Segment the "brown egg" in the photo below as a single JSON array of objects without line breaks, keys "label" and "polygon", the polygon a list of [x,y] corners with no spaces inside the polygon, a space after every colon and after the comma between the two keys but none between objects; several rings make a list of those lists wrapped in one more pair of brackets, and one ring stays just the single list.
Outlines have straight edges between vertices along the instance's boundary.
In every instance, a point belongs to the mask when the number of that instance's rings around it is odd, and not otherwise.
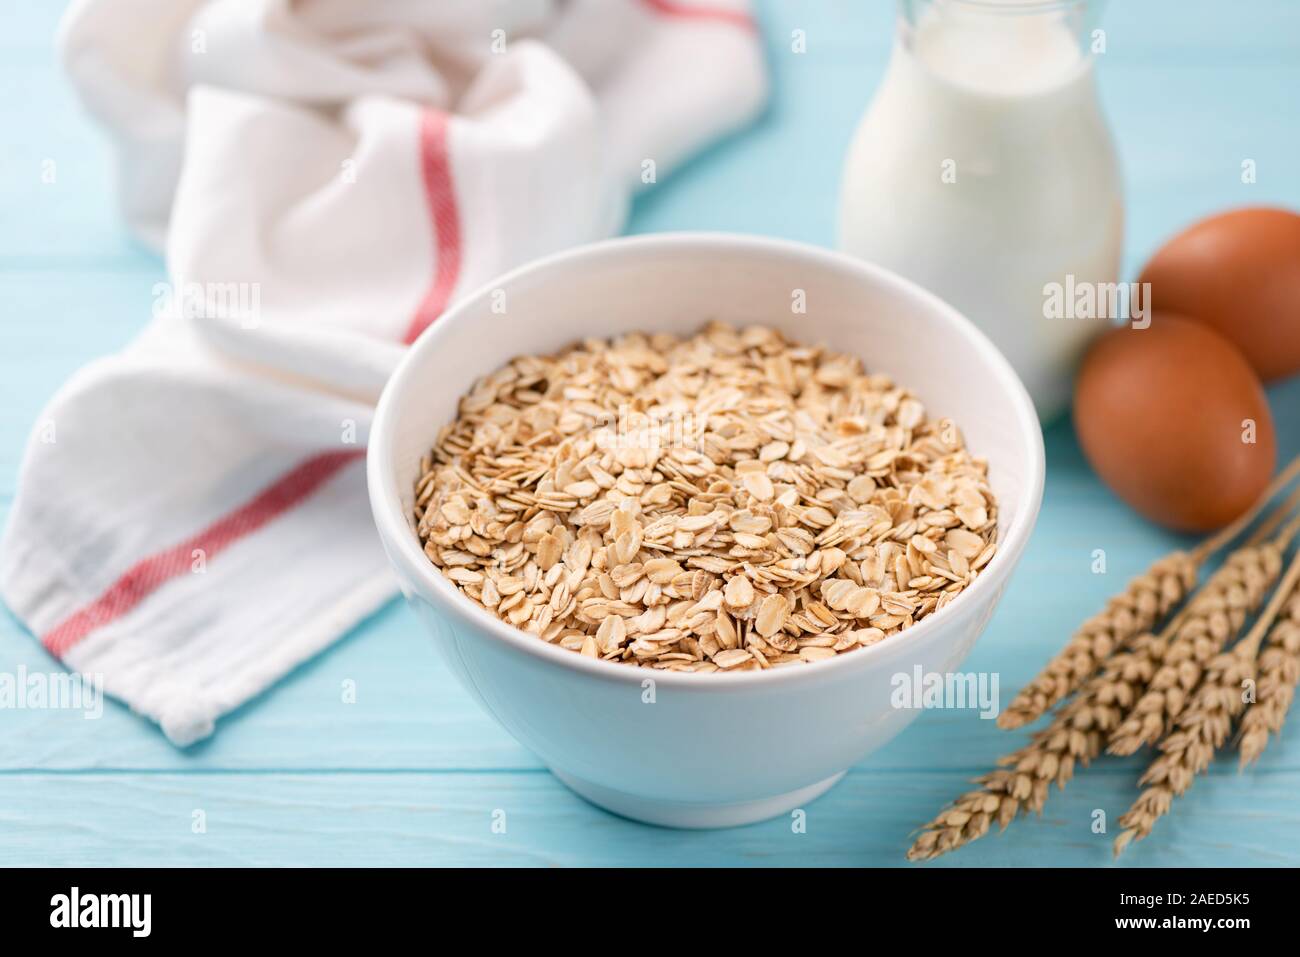
[{"label": "brown egg", "polygon": [[1258,207],[1233,210],[1204,219],[1168,241],[1147,264],[1138,282],[1150,282],[1153,311],[1178,313],[1205,323],[1236,344],[1265,382],[1300,372],[1300,216],[1288,210]]},{"label": "brown egg", "polygon": [[1260,381],[1238,349],[1204,324],[1170,314],[1156,313],[1148,329],[1116,328],[1100,336],[1086,356],[1077,379],[1073,414],[1077,435],[1088,461],[1113,492],[1148,519],[1172,529],[1200,532],[1220,527],[1242,514],[1266,487],[1273,473],[1277,451],[1272,417]]}]

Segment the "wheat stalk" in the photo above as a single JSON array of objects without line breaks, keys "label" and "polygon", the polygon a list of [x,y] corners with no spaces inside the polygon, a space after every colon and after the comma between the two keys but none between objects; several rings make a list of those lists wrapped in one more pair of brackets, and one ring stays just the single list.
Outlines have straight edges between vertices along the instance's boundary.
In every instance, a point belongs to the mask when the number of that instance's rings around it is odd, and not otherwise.
[{"label": "wheat stalk", "polygon": [[1102,670],[1084,683],[1075,697],[1064,704],[1047,727],[1034,735],[1030,743],[1000,760],[998,768],[976,780],[979,787],[962,795],[922,829],[907,854],[908,860],[928,860],[982,837],[995,819],[1003,829],[1023,811],[1041,811],[1053,782],[1062,790],[1073,775],[1075,765],[1086,765],[1100,755],[1105,739],[1120,723],[1148,686],[1171,639],[1170,632],[1203,624],[1203,615],[1214,614],[1226,606],[1250,605],[1256,608],[1281,562],[1281,552],[1275,541],[1245,546],[1235,551],[1207,581],[1164,634],[1145,633],[1104,663]]},{"label": "wheat stalk", "polygon": [[[1107,750],[1114,755],[1131,755],[1144,746],[1153,744],[1173,728],[1177,719],[1187,706],[1192,690],[1200,684],[1206,666],[1240,631],[1249,616],[1255,612],[1281,572],[1283,553],[1298,527],[1294,520],[1271,541],[1257,547],[1261,559],[1256,568],[1258,574],[1241,578],[1240,588],[1194,596],[1190,604],[1197,606],[1196,613],[1183,620],[1176,619],[1171,627],[1172,637],[1152,660],[1154,671],[1147,688],[1123,720],[1111,733]],[[1254,537],[1270,534],[1272,526],[1294,505],[1295,495]]]},{"label": "wheat stalk", "polygon": [[1173,800],[1184,793],[1207,767],[1229,736],[1233,720],[1245,709],[1244,685],[1256,678],[1257,660],[1261,641],[1285,606],[1288,615],[1273,626],[1273,630],[1296,626],[1291,605],[1296,596],[1295,586],[1300,577],[1300,555],[1296,555],[1266,608],[1248,634],[1233,648],[1214,657],[1204,670],[1204,678],[1196,688],[1187,707],[1177,716],[1175,728],[1159,742],[1160,756],[1150,764],[1138,782],[1146,788],[1120,820],[1123,830],[1114,841],[1114,853],[1118,857],[1132,841],[1145,838],[1158,820],[1170,810]]},{"label": "wheat stalk", "polygon": [[1091,618],[1078,629],[1064,649],[1054,657],[1034,679],[1019,692],[997,719],[998,726],[1005,729],[1015,729],[1033,722],[1075,691],[1097,671],[1100,663],[1137,636],[1152,629],[1194,588],[1201,561],[1189,553],[1178,551],[1161,558],[1146,571],[1131,581],[1123,593],[1110,599],[1105,610]]},{"label": "wheat stalk", "polygon": [[1278,621],[1270,632],[1263,652],[1258,661],[1257,699],[1243,714],[1238,746],[1242,768],[1258,759],[1269,742],[1270,736],[1281,730],[1292,702],[1296,687],[1300,682],[1300,589],[1292,593]]},{"label": "wheat stalk", "polygon": [[1111,654],[1157,626],[1195,587],[1199,570],[1207,558],[1238,535],[1258,514],[1278,491],[1300,474],[1300,457],[1295,459],[1280,473],[1246,513],[1189,552],[1177,551],[1157,560],[1149,569],[1128,583],[1125,591],[1109,600],[1105,609],[1082,624],[1065,647],[1023,688],[997,718],[998,727],[1011,730],[1030,724],[1081,687]]}]

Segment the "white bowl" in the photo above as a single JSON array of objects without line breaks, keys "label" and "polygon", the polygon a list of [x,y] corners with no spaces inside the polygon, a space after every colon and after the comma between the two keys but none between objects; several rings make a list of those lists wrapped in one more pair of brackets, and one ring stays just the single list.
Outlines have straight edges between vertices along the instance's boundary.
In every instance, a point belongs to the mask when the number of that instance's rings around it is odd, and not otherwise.
[{"label": "white bowl", "polygon": [[[942,300],[885,270],[817,247],[770,239],[714,234],[661,234],[603,242],[554,255],[512,272],[460,301],[420,336],[392,376],[379,403],[369,444],[368,483],[376,523],[405,595],[463,683],[498,721],[582,797],[621,815],[661,825],[703,828],[743,824],[787,812],[828,790],[851,765],[898,734],[918,713],[890,705],[895,674],[952,672],[964,660],[987,623],[1029,538],[1040,504],[1044,471],[1041,433],[1031,400],[1008,363],[984,335]],[[999,550],[976,582],[943,610],[879,644],[822,662],[755,673],[699,674],[660,672],[583,657],[512,628],[459,592],[424,556],[410,516],[418,464],[473,382],[517,355],[552,352],[578,339],[645,330],[691,333],[709,319],[776,326],[798,342],[821,343],[859,356],[870,370],[888,373],[917,393],[932,414],[952,416],[975,453],[989,460],[991,485],[999,500]],[[807,313],[791,309],[798,289],[803,291]]]}]

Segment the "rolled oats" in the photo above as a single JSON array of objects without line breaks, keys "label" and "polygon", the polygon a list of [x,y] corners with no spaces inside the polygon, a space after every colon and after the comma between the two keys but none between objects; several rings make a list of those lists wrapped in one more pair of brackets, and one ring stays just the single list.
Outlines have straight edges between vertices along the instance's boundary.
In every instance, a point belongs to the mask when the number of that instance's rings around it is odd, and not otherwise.
[{"label": "rolled oats", "polygon": [[715,322],[691,338],[636,333],[608,341],[588,340],[553,356],[518,358],[479,381],[461,401],[457,420],[442,429],[415,486],[414,520],[425,554],[467,595],[504,620],[549,642],[590,657],[661,669],[705,672],[755,670],[819,661],[884,640],[941,609],[974,580],[996,551],[997,508],[983,460],[971,456],[951,421],[930,419],[921,401],[884,375],[865,372],[855,357],[792,344],[760,325],[738,330]]}]

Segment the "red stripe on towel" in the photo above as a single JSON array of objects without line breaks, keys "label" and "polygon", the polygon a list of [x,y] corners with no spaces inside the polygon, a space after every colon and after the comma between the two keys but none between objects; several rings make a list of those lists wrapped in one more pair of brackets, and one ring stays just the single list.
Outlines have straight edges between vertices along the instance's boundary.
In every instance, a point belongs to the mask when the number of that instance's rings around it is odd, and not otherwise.
[{"label": "red stripe on towel", "polygon": [[433,279],[408,328],[404,340],[409,345],[446,309],[459,276],[461,263],[461,229],[452,176],[448,144],[449,116],[442,111],[426,110],[422,116],[420,132],[420,160],[428,214],[433,227],[435,252]]},{"label": "red stripe on towel", "polygon": [[720,8],[700,7],[677,0],[640,0],[644,5],[665,16],[672,17],[711,20],[730,23],[751,30],[757,30],[756,22],[744,11]]},{"label": "red stripe on towel", "polygon": [[50,630],[40,639],[47,649],[60,656],[91,632],[126,614],[168,581],[191,570],[195,550],[201,550],[207,560],[301,503],[345,466],[364,455],[363,451],[333,451],[315,455],[303,461],[243,505],[219,519],[189,539],[137,562],[97,599]]}]

